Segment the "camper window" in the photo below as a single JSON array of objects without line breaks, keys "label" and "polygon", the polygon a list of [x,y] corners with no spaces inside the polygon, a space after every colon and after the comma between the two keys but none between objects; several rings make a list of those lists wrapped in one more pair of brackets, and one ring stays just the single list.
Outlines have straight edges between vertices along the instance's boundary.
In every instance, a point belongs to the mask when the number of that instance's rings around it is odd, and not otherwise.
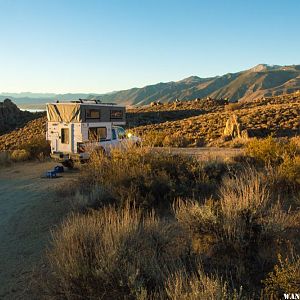
[{"label": "camper window", "polygon": [[122,119],[123,117],[123,111],[121,110],[111,110],[110,113],[110,119]]},{"label": "camper window", "polygon": [[62,128],[61,131],[61,143],[64,144],[69,144],[69,128]]},{"label": "camper window", "polygon": [[86,119],[100,119],[100,110],[94,109],[86,109]]},{"label": "camper window", "polygon": [[122,139],[126,138],[126,134],[124,129],[120,127],[117,128],[118,139]]},{"label": "camper window", "polygon": [[89,141],[102,141],[107,139],[107,128],[105,127],[91,127],[93,128],[89,128]]}]

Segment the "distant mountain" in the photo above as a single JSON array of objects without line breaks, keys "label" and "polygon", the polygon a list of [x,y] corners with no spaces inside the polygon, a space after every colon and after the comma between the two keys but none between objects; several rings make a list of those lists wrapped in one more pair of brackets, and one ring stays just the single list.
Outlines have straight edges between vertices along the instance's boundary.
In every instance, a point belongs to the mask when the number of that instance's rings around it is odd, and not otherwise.
[{"label": "distant mountain", "polygon": [[37,105],[58,100],[66,101],[81,98],[95,99],[100,99],[104,102],[112,102],[130,105],[144,105],[149,104],[153,101],[169,102],[173,101],[177,98],[181,100],[186,100],[209,97],[216,98],[227,98],[231,101],[246,100],[250,100],[264,96],[274,96],[282,94],[291,93],[300,89],[300,65],[283,66],[260,64],[250,69],[235,73],[229,73],[224,75],[207,78],[202,78],[194,76],[175,82],[160,83],[146,86],[142,88],[136,88],[104,94],[35,94],[31,93],[11,94],[0,94],[0,101],[8,96],[16,103],[20,106],[31,104]]},{"label": "distant mountain", "polygon": [[124,91],[117,92],[111,95],[103,95],[102,98],[103,101],[140,105],[149,104],[150,102],[159,100],[165,102],[173,101],[177,98],[181,100],[185,100],[208,97],[217,98],[227,98],[231,101],[246,100],[250,100],[258,97],[267,96],[272,96],[289,93],[300,90],[300,65],[286,66],[272,66],[261,64],[248,70],[236,73],[229,73],[222,76],[218,76],[210,78],[200,78],[196,76],[192,76],[180,81],[174,82],[162,83],[146,86],[142,88],[136,88]]}]

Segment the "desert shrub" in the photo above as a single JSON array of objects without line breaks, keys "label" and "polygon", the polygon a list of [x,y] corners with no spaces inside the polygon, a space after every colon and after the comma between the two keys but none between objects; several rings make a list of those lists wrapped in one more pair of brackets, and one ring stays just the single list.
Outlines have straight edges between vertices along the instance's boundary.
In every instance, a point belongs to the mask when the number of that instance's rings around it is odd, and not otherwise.
[{"label": "desert shrub", "polygon": [[203,205],[195,201],[184,201],[180,199],[173,204],[173,209],[175,213],[176,218],[181,225],[189,231],[194,233],[198,233],[202,234],[208,232],[213,232],[218,224],[218,219],[216,209],[214,205],[213,201],[208,200]]},{"label": "desert shrub", "polygon": [[113,203],[114,199],[110,196],[104,188],[99,185],[95,184],[94,186],[90,186],[88,190],[75,190],[75,194],[70,196],[72,206],[75,211],[84,212],[85,212],[90,209],[98,209],[104,206],[105,205]]},{"label": "desert shrub", "polygon": [[143,144],[144,146],[159,147],[163,147],[164,145],[164,140],[166,136],[166,133],[161,131],[149,130],[143,134],[142,137]]},{"label": "desert shrub", "polygon": [[163,141],[163,146],[166,147],[187,147],[191,142],[186,137],[179,133],[176,133],[172,135],[166,135]]},{"label": "desert shrub", "polygon": [[272,252],[268,249],[279,249],[290,244],[289,239],[296,233],[300,225],[299,212],[284,209],[279,201],[272,198],[269,184],[263,173],[248,168],[241,173],[225,177],[219,190],[220,192],[219,200],[210,199],[201,204],[197,201],[179,200],[173,205],[175,217],[191,238],[192,242],[192,249],[202,257],[204,265],[209,265],[208,269],[217,269],[219,274],[226,277],[230,272],[235,286],[243,285],[251,293],[258,293],[260,282],[267,275],[275,260],[276,251]]},{"label": "desert shrub", "polygon": [[251,238],[251,232],[255,223],[259,217],[264,215],[270,204],[270,197],[267,185],[264,181],[262,176],[253,170],[248,170],[248,171],[230,178],[229,177],[225,179],[220,190],[221,197],[220,204],[222,216],[222,223],[224,238],[227,241],[242,243],[246,242],[246,238]]},{"label": "desert shrub", "polygon": [[166,153],[156,152],[150,149],[142,148],[133,148],[126,151],[112,150],[109,157],[100,154],[93,157],[88,165],[84,168],[80,182],[84,189],[92,185],[99,184],[114,198],[116,203],[121,205],[129,199],[136,202],[137,205],[147,209],[155,207],[163,207],[172,202],[174,198],[181,197],[198,197],[203,198],[211,194],[216,184],[209,179],[208,173],[205,169],[205,165],[190,157],[181,155],[171,155]]},{"label": "desert shrub", "polygon": [[[214,299],[218,300],[233,299],[233,298],[229,291],[226,283],[216,276],[209,276],[204,273],[200,268],[198,271],[191,275],[187,275],[184,271],[179,272],[175,274],[169,278],[166,284],[166,291],[169,299],[178,300],[185,300],[208,299]],[[239,299],[238,297],[234,297],[234,299]]]},{"label": "desert shrub", "polygon": [[229,104],[225,106],[225,111],[234,111],[242,108],[242,103],[236,102],[234,103],[229,103]]},{"label": "desert shrub", "polygon": [[20,149],[27,151],[29,154],[31,159],[42,159],[50,155],[50,146],[44,135],[41,135],[34,137],[30,140],[20,146]]},{"label": "desert shrub", "polygon": [[263,282],[265,286],[265,294],[271,299],[281,299],[285,293],[286,294],[299,293],[300,281],[300,256],[293,256],[283,259],[281,255],[278,255],[278,264],[274,266],[274,270],[268,274],[268,276]]},{"label": "desert shrub", "polygon": [[20,150],[13,150],[11,153],[11,160],[15,162],[24,161],[28,160],[30,157],[30,153],[24,149]]},{"label": "desert shrub", "polygon": [[141,211],[127,207],[119,211],[110,207],[85,215],[73,215],[68,218],[53,235],[52,247],[49,251],[48,256],[53,275],[47,284],[50,295],[68,299],[146,299],[150,295],[163,289],[164,284],[169,276],[185,266],[189,253],[189,242],[181,229],[176,223],[160,220],[152,214],[142,217]]},{"label": "desert shrub", "polygon": [[285,158],[283,162],[279,167],[278,173],[279,171],[279,176],[284,180],[293,183],[300,184],[300,157],[298,154],[298,156],[290,158],[290,157]]},{"label": "desert shrub", "polygon": [[264,139],[260,139],[254,138],[249,141],[246,147],[246,154],[256,159],[260,162],[267,164],[275,165],[279,165],[285,160],[283,159],[294,158],[297,154],[298,150],[296,144],[291,141],[279,140],[270,136]]}]

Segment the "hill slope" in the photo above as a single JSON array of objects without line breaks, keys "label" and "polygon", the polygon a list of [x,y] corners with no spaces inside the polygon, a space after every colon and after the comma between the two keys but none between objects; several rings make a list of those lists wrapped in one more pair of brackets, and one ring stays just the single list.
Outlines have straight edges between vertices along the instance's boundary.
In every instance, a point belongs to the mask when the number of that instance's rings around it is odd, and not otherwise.
[{"label": "hill slope", "polygon": [[[271,134],[278,136],[290,137],[300,135],[300,93],[295,93],[274,97],[263,97],[255,100],[226,105],[226,102],[212,99],[206,99],[199,101],[187,101],[179,103],[169,103],[151,107],[144,107],[128,110],[127,115],[127,127],[134,131],[146,141],[150,139],[158,141],[157,145],[162,144],[167,145],[171,142],[179,138],[184,138],[184,146],[195,146],[212,144],[222,136],[227,119],[234,114],[238,116],[244,128],[248,131],[250,136],[256,136],[261,137]],[[0,150],[8,150],[17,149],[23,144],[37,137],[45,138],[46,116],[41,117],[41,118],[31,121],[22,128],[13,131],[7,134],[0,135]],[[166,143],[162,143],[164,139]]]}]

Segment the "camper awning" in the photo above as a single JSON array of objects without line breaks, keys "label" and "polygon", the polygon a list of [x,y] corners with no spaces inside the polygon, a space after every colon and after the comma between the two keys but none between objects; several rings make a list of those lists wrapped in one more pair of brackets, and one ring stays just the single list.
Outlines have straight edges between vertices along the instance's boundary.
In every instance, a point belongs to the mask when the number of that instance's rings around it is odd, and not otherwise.
[{"label": "camper awning", "polygon": [[80,104],[76,103],[69,104],[57,103],[59,104],[54,103],[52,104],[47,104],[47,113],[48,121],[53,122],[79,122],[83,121],[82,118],[81,109]]}]

